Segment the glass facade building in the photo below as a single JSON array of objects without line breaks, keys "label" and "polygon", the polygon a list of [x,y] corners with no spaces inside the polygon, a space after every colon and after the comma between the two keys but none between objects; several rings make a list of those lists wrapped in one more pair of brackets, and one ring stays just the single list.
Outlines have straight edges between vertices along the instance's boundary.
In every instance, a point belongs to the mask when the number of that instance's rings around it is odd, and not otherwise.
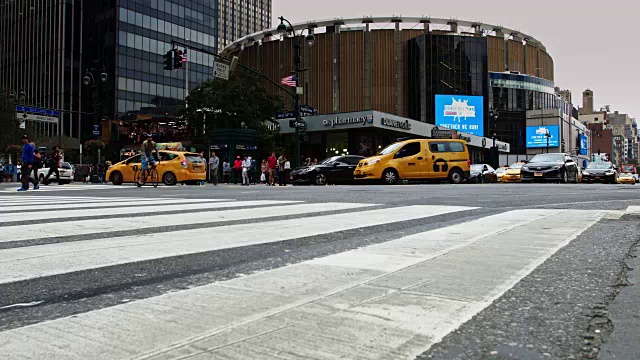
[{"label": "glass facade building", "polygon": [[[408,95],[409,109],[408,113],[410,118],[428,123],[435,124],[435,95],[444,94],[480,96],[485,96],[485,90],[488,84],[487,55],[487,38],[455,35],[425,34],[408,41]],[[484,108],[487,108],[485,98]]]},{"label": "glass facade building", "polygon": [[[512,73],[499,73],[491,72],[489,76],[489,86],[488,96],[489,108],[498,110],[499,116],[495,124],[490,125],[498,140],[510,143],[512,153],[521,154],[527,153],[526,142],[526,114],[527,110],[557,109],[562,105],[555,92],[554,82],[536,77],[527,75]],[[571,113],[572,109],[564,109],[565,113]]]}]

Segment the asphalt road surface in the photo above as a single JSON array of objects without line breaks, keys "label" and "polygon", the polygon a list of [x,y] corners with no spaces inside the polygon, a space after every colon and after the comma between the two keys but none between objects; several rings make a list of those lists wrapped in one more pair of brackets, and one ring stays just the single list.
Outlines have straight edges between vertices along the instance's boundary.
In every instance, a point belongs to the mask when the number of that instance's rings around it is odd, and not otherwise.
[{"label": "asphalt road surface", "polygon": [[0,358],[6,359],[536,359],[637,359],[640,352],[640,284],[640,263],[636,257],[640,242],[640,185],[528,184],[277,187],[205,186],[147,187],[76,184],[44,187],[40,190],[17,194],[15,184],[0,184]]}]

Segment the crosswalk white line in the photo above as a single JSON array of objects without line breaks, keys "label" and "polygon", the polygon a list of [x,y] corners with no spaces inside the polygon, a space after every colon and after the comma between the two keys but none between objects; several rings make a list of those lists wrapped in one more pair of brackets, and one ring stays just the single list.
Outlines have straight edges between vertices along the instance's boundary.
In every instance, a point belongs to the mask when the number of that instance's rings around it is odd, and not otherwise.
[{"label": "crosswalk white line", "polygon": [[[27,194],[32,192],[37,193],[47,192],[70,191],[85,191],[108,190],[137,189],[136,185],[128,186],[98,185],[80,184],[73,184],[57,185],[58,184],[46,186],[47,185],[41,185],[39,189],[35,190],[31,187]],[[18,183],[15,188],[7,189],[0,190],[0,193],[15,193],[20,186]]]},{"label": "crosswalk white line", "polygon": [[[166,205],[188,203],[206,203],[228,201],[223,199],[165,199],[155,199],[147,198],[149,199],[118,201],[101,201],[97,202],[91,201],[84,201],[80,203],[70,203],[66,201],[62,204],[58,202],[27,204],[19,205],[17,204],[9,206],[0,206],[0,213],[12,211],[26,211],[37,210],[45,208],[55,211],[70,209],[92,208],[103,207],[134,206],[134,207],[151,204],[156,205]],[[34,217],[39,217],[38,215],[34,215]]]},{"label": "crosswalk white line", "polygon": [[256,226],[235,225],[133,236],[115,237],[100,239],[7,249],[0,252],[0,284],[41,277],[129,263],[258,244],[264,244],[328,233],[429,217],[453,212],[474,209],[469,207],[417,205],[390,209],[372,210],[346,214],[340,214],[264,222]]},{"label": "crosswalk white line", "polygon": [[40,224],[19,225],[2,227],[0,234],[0,242],[19,241],[37,238],[50,237],[73,236],[87,234],[97,234],[112,231],[126,231],[168,226],[184,226],[196,224],[253,219],[272,217],[298,215],[321,212],[336,211],[376,206],[372,204],[350,203],[312,203],[310,204],[299,204],[280,206],[271,206],[260,208],[238,209],[222,211],[205,211],[192,213],[174,214],[167,216],[157,216],[159,215],[137,217],[131,221],[126,218],[117,218],[68,221]]},{"label": "crosswalk white line", "polygon": [[91,359],[109,354],[109,359],[196,358],[252,359],[298,358],[331,359],[412,358],[426,350],[490,304],[557,251],[600,219],[606,212],[566,210],[516,210],[445,228],[433,230],[392,241],[243,277],[141,300],[7,331],[0,333],[0,351],[9,359],[38,358]]},{"label": "crosswalk white line", "polygon": [[[155,206],[155,199],[150,199],[144,204],[126,207],[115,208],[64,210],[38,213],[37,216],[29,212],[3,214],[0,218],[0,225],[4,223],[20,221],[28,221],[37,218],[38,220],[53,219],[62,219],[80,217],[92,217],[116,215],[133,215],[142,213],[180,211],[188,210],[219,209],[247,206],[256,206],[271,205],[295,203],[300,201],[284,201],[268,200],[246,201],[235,201],[219,202],[195,204],[182,204]],[[135,221],[135,218],[128,220]]]}]

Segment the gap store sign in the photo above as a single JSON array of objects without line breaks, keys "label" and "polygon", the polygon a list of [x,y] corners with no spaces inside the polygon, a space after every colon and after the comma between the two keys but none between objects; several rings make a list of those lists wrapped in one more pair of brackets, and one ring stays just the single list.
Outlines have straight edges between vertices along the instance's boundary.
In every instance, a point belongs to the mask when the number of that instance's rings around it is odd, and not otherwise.
[{"label": "gap store sign", "polygon": [[550,136],[548,138],[549,142],[548,143],[549,148],[555,147],[559,146],[559,125],[546,125],[542,126],[527,126],[526,130],[527,148],[547,148],[547,132]]},{"label": "gap store sign", "polygon": [[436,95],[435,103],[436,113],[435,120],[436,126],[439,126],[478,136],[484,136],[484,119],[483,96],[440,95]]}]

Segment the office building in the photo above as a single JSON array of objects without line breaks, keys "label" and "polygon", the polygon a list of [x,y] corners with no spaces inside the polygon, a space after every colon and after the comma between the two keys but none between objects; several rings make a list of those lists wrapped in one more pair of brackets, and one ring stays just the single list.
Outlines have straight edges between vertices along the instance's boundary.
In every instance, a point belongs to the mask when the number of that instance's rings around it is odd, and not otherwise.
[{"label": "office building", "polygon": [[[177,107],[183,103],[189,90],[211,77],[213,57],[205,52],[216,52],[228,42],[269,26],[271,21],[271,0],[59,0],[45,1],[13,0],[0,3],[0,88],[4,91],[25,91],[24,105],[61,110],[62,131],[58,133],[57,124],[40,125],[50,144],[59,143],[59,137],[70,140],[62,143],[68,154],[79,153],[79,144],[88,139],[100,138],[110,145],[104,153],[113,160],[120,148],[137,143],[141,134],[148,132],[155,134],[159,141],[181,141],[188,137],[187,127],[176,118]],[[187,50],[187,61],[181,70],[166,72],[163,68],[163,56],[172,46],[172,40],[178,40],[198,50]],[[83,80],[89,69],[91,79],[86,85]],[[100,80],[103,73],[106,81]],[[77,112],[88,113],[81,116]]]}]

